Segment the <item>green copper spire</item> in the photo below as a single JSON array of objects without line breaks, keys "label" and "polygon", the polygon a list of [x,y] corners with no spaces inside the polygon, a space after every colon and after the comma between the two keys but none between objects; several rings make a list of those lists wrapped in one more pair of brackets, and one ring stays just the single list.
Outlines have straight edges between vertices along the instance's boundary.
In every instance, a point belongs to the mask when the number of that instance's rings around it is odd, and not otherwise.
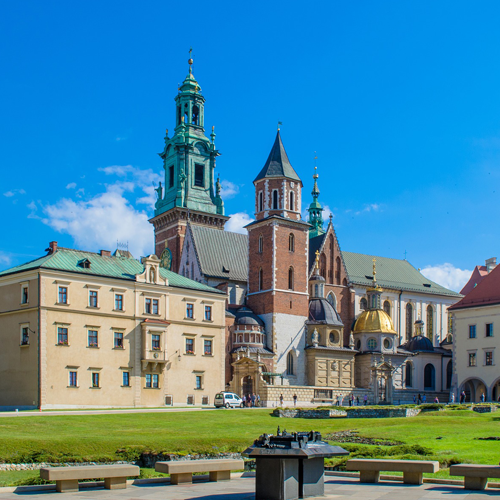
[{"label": "green copper spire", "polygon": [[324,234],[322,213],[323,209],[321,205],[318,201],[318,197],[320,193],[317,183],[318,176],[317,171],[317,167],[315,166],[313,178],[314,180],[314,184],[312,192],[313,200],[308,209],[309,215],[309,219],[308,221],[311,225],[309,235],[310,238]]},{"label": "green copper spire", "polygon": [[173,137],[169,138],[167,132],[163,151],[159,154],[162,159],[165,172],[164,192],[161,185],[156,189],[158,197],[155,207],[155,217],[175,207],[181,207],[196,211],[220,215],[224,215],[224,206],[221,197],[214,191],[214,173],[216,158],[219,154],[214,142],[215,134],[212,129],[211,140],[205,135],[204,122],[204,109],[205,99],[201,93],[201,88],[195,78],[192,69],[193,61],[190,50],[189,71],[182,84],[178,88],[179,92],[175,98],[176,104],[176,124]]}]

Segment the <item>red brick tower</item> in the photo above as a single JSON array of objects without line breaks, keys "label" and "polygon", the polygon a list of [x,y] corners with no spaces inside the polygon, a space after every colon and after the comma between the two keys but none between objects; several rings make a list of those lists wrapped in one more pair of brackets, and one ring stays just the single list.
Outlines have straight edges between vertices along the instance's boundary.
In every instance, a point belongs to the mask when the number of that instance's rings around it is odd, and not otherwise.
[{"label": "red brick tower", "polygon": [[256,201],[256,221],[247,226],[249,237],[249,271],[247,301],[248,306],[266,322],[267,346],[275,352],[275,369],[285,374],[289,384],[295,385],[304,383],[304,324],[308,316],[308,260],[309,224],[301,220],[301,193],[302,183],[289,161],[278,131],[274,145],[264,167],[254,181]]}]

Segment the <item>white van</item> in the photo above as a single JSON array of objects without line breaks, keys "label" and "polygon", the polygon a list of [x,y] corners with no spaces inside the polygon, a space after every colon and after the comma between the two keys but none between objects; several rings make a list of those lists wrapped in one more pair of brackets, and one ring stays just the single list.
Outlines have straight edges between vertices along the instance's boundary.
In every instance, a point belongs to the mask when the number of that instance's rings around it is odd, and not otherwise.
[{"label": "white van", "polygon": [[214,401],[214,406],[217,408],[223,407],[228,408],[232,407],[233,408],[238,408],[236,407],[243,408],[244,406],[244,402],[237,394],[230,392],[221,392],[217,394],[216,393]]}]

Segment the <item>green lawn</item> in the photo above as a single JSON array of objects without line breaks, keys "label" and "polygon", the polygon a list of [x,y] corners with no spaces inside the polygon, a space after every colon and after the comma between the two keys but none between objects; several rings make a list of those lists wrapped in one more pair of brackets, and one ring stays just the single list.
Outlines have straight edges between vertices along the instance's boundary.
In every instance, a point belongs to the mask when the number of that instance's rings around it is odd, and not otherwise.
[{"label": "green lawn", "polygon": [[[356,456],[398,458],[437,459],[444,465],[461,462],[498,464],[500,442],[477,440],[473,438],[500,435],[500,419],[495,413],[481,414],[464,410],[434,412],[410,418],[375,419],[335,419],[323,420],[301,419],[281,419],[271,416],[269,409],[243,410],[196,412],[136,414],[43,416],[0,418],[0,462],[12,463],[50,461],[59,462],[82,461],[107,461],[136,458],[143,451],[187,454],[191,453],[214,454],[220,452],[241,452],[262,433],[275,433],[278,425],[290,432],[316,430],[324,435],[344,430],[357,431],[360,436],[400,441],[405,444],[398,447],[350,444],[340,444]],[[0,482],[4,480],[0,473]]]}]

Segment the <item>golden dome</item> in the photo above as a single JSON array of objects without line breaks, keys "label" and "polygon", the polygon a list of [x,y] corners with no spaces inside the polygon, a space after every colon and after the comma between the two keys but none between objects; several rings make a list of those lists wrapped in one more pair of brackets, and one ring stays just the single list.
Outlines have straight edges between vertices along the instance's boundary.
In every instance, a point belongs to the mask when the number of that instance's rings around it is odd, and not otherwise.
[{"label": "golden dome", "polygon": [[390,333],[395,334],[395,332],[391,318],[383,309],[376,309],[374,310],[366,310],[357,319],[353,329],[353,333],[360,333],[364,332],[377,333]]}]

